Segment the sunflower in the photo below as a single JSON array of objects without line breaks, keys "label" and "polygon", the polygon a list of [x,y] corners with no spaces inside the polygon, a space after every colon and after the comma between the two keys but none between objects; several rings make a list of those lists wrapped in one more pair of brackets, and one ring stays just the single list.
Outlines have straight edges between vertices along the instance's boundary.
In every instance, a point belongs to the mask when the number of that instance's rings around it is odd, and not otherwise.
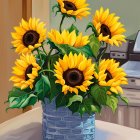
[{"label": "sunflower", "polygon": [[76,35],[76,33],[74,29],[72,32],[70,32],[66,30],[64,30],[61,34],[59,31],[52,29],[51,32],[48,33],[48,36],[50,40],[56,44],[65,44],[78,48],[78,47],[82,47],[88,44],[89,42],[89,36],[83,36],[81,32],[79,35]]},{"label": "sunflower", "polygon": [[98,10],[96,11],[94,16],[93,19],[93,24],[95,27],[99,35],[98,37],[99,41],[103,41],[110,44],[111,45],[116,45],[118,48],[121,44],[122,46],[122,42],[125,42],[125,36],[123,34],[126,30],[124,29],[124,25],[120,22],[118,21],[120,17],[116,16],[113,12],[111,15],[109,9],[104,10],[101,6],[100,10]]},{"label": "sunflower", "polygon": [[35,80],[35,79],[38,75],[38,71],[41,69],[39,65],[36,62],[36,61],[35,57],[31,54],[25,54],[27,55],[22,54],[20,57],[20,59],[17,59],[15,63],[16,66],[13,67],[13,72],[11,73],[16,74],[9,79],[14,82],[14,86],[18,87],[22,89],[24,89],[28,87],[32,88],[31,89],[33,88],[33,84]]},{"label": "sunflower", "polygon": [[92,64],[92,60],[91,59],[87,59],[84,55],[80,54],[79,55],[70,53],[69,55],[64,55],[63,59],[59,59],[59,61],[54,65],[55,67],[55,75],[57,79],[55,82],[61,84],[62,86],[62,92],[65,94],[67,94],[68,91],[72,93],[78,94],[78,89],[79,89],[84,92],[86,92],[88,90],[88,86],[92,84],[91,80],[93,79],[94,69],[94,64]]},{"label": "sunflower", "polygon": [[69,16],[73,16],[77,18],[82,19],[82,17],[85,17],[90,14],[89,10],[91,9],[89,8],[88,7],[89,4],[86,3],[86,0],[57,0],[60,7],[61,12]]},{"label": "sunflower", "polygon": [[22,20],[20,24],[20,26],[18,26],[14,27],[15,31],[16,32],[11,33],[12,37],[15,40],[13,41],[12,42],[13,46],[16,48],[16,52],[20,54],[21,53],[28,53],[32,51],[36,48],[37,48],[42,45],[41,44],[46,38],[47,32],[46,34],[46,29],[44,28],[45,24],[43,22],[39,22],[39,19],[34,18],[30,18],[28,22],[23,19]]},{"label": "sunflower", "polygon": [[100,86],[108,86],[110,87],[110,91],[107,92],[107,94],[111,94],[111,92],[113,92],[117,94],[119,93],[123,93],[123,91],[121,87],[119,86],[123,84],[128,84],[127,81],[126,74],[123,69],[124,68],[120,68],[119,66],[119,62],[116,63],[114,59],[109,59],[105,60],[105,59],[101,61],[99,65],[99,73],[95,73],[95,76],[98,80]]}]

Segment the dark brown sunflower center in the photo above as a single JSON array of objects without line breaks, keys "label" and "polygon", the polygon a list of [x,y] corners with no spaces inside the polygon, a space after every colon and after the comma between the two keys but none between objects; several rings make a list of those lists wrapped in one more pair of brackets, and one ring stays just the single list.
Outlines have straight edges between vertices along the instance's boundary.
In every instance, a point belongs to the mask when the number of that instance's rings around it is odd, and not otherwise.
[{"label": "dark brown sunflower center", "polygon": [[108,34],[110,39],[111,37],[111,33],[109,27],[104,24],[102,24],[101,27],[101,32],[99,32],[103,34],[103,36],[108,36]]},{"label": "dark brown sunflower center", "polygon": [[27,47],[30,45],[34,45],[38,42],[39,38],[39,35],[36,31],[30,30],[26,32],[23,36],[23,44]]},{"label": "dark brown sunflower center", "polygon": [[75,68],[71,69],[66,70],[63,74],[63,77],[66,83],[66,85],[68,85],[72,87],[83,85],[82,84],[84,80],[84,77],[83,72],[82,72],[79,70]]},{"label": "dark brown sunflower center", "polygon": [[67,1],[63,1],[64,5],[64,7],[67,11],[70,10],[76,11],[77,9],[77,8],[74,3]]},{"label": "dark brown sunflower center", "polygon": [[28,74],[31,74],[32,72],[32,70],[33,66],[31,65],[29,65],[26,70],[25,73],[25,80],[27,81],[29,79]]},{"label": "dark brown sunflower center", "polygon": [[105,81],[107,82],[112,79],[113,79],[112,75],[111,74],[107,69],[105,72],[107,75]]}]

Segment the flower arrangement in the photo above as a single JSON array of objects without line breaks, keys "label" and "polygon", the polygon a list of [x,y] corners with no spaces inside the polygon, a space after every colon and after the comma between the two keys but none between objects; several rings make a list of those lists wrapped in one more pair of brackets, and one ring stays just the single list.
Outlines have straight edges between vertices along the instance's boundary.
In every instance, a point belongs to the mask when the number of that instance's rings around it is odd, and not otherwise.
[{"label": "flower arrangement", "polygon": [[[87,25],[86,30],[92,29],[92,34],[84,36],[73,23],[68,29],[62,30],[63,21],[66,19],[73,18],[74,20],[81,19],[90,14],[88,5],[85,0],[57,0],[58,3],[51,9],[55,12],[57,8],[56,15],[59,11],[62,14],[62,18],[59,30],[52,29],[48,33],[45,27],[45,23],[36,18],[30,18],[28,22],[22,19],[19,26],[14,27],[15,31],[11,34],[13,39],[12,43],[15,49],[15,52],[21,56],[15,61],[15,65],[13,68],[13,75],[10,79],[14,84],[14,85],[8,96],[9,108],[24,108],[33,105],[38,101],[44,102],[45,98],[48,98],[50,102],[55,99],[56,108],[63,107],[63,106],[69,108],[73,113],[78,112],[81,116],[85,113],[91,114],[96,112],[100,113],[103,106],[109,106],[114,112],[116,109],[118,104],[118,100],[121,99],[126,103],[128,103],[127,98],[122,96],[123,92],[121,85],[127,84],[126,74],[123,69],[119,67],[119,63],[112,59],[103,59],[103,57],[108,45],[114,45],[117,47],[121,46],[122,42],[125,42],[125,36],[122,34],[125,32],[124,25],[119,21],[119,17],[109,11],[109,9],[103,9],[102,7],[96,11],[92,21]],[[101,48],[102,44],[106,46],[102,50]]]}]

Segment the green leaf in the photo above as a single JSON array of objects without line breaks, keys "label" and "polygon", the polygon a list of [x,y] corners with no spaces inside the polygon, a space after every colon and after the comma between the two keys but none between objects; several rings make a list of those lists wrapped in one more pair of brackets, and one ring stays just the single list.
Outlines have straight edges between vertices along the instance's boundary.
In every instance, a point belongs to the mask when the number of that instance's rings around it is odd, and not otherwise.
[{"label": "green leaf", "polygon": [[37,96],[33,94],[23,94],[18,97],[16,97],[12,96],[14,97],[11,96],[8,101],[9,101],[9,108],[24,108],[28,106],[33,105],[37,102]]},{"label": "green leaf", "polygon": [[21,90],[20,88],[14,87],[13,87],[11,91],[9,91],[8,101],[9,103],[9,107],[6,109],[13,108],[23,108],[27,106],[34,105],[37,101],[37,96],[33,94],[33,91],[32,90],[27,88],[28,89]]},{"label": "green leaf", "polygon": [[78,101],[82,103],[83,97],[80,95],[75,95],[70,98],[69,99],[69,103],[68,101],[67,107],[71,106],[73,103]]},{"label": "green leaf", "polygon": [[79,111],[77,112],[79,112],[81,116],[86,112],[86,109],[84,105],[82,103],[79,108]]},{"label": "green leaf", "polygon": [[35,92],[37,92],[38,99],[44,101],[44,98],[47,97],[48,92],[50,91],[51,85],[49,80],[47,76],[43,75],[42,75],[40,79],[36,84],[35,87]]},{"label": "green leaf", "polygon": [[95,85],[91,87],[91,92],[90,93],[96,102],[102,105],[106,105],[107,98],[107,94],[106,93],[109,89],[111,87],[100,87],[99,85]]},{"label": "green leaf", "polygon": [[78,102],[73,102],[68,108],[73,112],[71,113],[75,113],[79,111],[79,109],[81,102],[77,101]]},{"label": "green leaf", "polygon": [[91,28],[95,36],[98,37],[98,34],[96,29],[92,23],[91,21],[90,24],[89,22],[86,28],[86,32],[89,28]]},{"label": "green leaf", "polygon": [[91,36],[90,34],[89,41],[90,39],[89,45],[92,51],[93,54],[97,59],[98,53],[99,55],[100,43],[97,37],[96,37],[92,34]]},{"label": "green leaf", "polygon": [[59,58],[61,58],[60,54],[53,54],[55,55],[51,55],[50,58],[50,66],[52,71],[54,68],[54,64],[56,64],[56,60],[57,62]]},{"label": "green leaf", "polygon": [[55,16],[57,16],[57,14],[61,11],[59,10],[55,12]]},{"label": "green leaf", "polygon": [[49,82],[48,76],[42,75],[42,78],[44,82],[47,86],[47,89],[50,90],[51,85],[50,84],[50,80]]},{"label": "green leaf", "polygon": [[56,100],[56,108],[63,107],[61,106],[66,106],[66,95],[65,95],[62,93],[60,93],[56,98],[55,102]]},{"label": "green leaf", "polygon": [[61,85],[55,83],[56,78],[52,75],[48,78],[50,79],[51,88],[49,94],[49,100],[52,101],[53,99],[54,98],[59,94],[61,93]]},{"label": "green leaf", "polygon": [[57,4],[55,4],[52,8],[52,12],[54,12],[54,9],[57,8],[59,9],[59,5]]},{"label": "green leaf", "polygon": [[64,55],[65,54],[69,54],[70,52],[79,54],[80,53],[84,54],[86,57],[92,57],[93,56],[90,48],[88,45],[83,47],[76,48],[68,45],[55,45],[57,46],[59,51]]},{"label": "green leaf", "polygon": [[[44,64],[46,59],[46,55],[41,52],[40,52],[40,56],[38,55],[37,53],[36,57],[37,63],[42,67]],[[40,57],[41,55],[41,59],[42,58],[41,60]]]},{"label": "green leaf", "polygon": [[48,40],[48,44],[50,44],[51,48],[53,48],[57,50],[59,50],[57,51],[64,55],[67,54],[71,53],[70,52],[79,54],[80,53],[84,54],[86,57],[93,57],[93,54],[89,45],[88,45],[81,47],[76,48],[72,46],[65,44],[55,44],[50,40]]},{"label": "green leaf", "polygon": [[[95,105],[92,99],[93,98],[87,98],[83,100],[84,109],[82,106],[82,111],[84,111],[89,114],[91,114],[97,112],[99,113],[101,109],[99,106]],[[81,110],[80,111],[81,113]]]},{"label": "green leaf", "polygon": [[71,16],[74,20],[76,23],[76,16]]},{"label": "green leaf", "polygon": [[56,104],[56,108],[58,108],[64,106],[66,107],[67,103],[68,105],[69,99],[70,98],[74,95],[73,94],[69,94],[69,93],[65,95],[61,92],[61,93],[58,94],[55,100]]},{"label": "green leaf", "polygon": [[110,95],[107,95],[107,98],[106,105],[111,108],[113,112],[115,112],[117,108],[118,104],[118,98],[114,96]]},{"label": "green leaf", "polygon": [[13,87],[11,91],[9,91],[8,99],[11,97],[17,97],[21,96],[25,94],[29,94],[23,90],[20,89],[16,87]]},{"label": "green leaf", "polygon": [[79,48],[79,52],[80,52],[86,56],[87,57],[93,57],[93,55],[91,49],[89,45],[86,45],[86,46]]},{"label": "green leaf", "polygon": [[58,47],[49,39],[47,39],[47,44],[49,44],[51,48],[59,50],[58,49]]},{"label": "green leaf", "polygon": [[79,32],[79,31],[75,25],[73,23],[70,28],[67,30],[71,33],[74,29],[76,33],[77,36]]},{"label": "green leaf", "polygon": [[95,105],[91,105],[92,112],[95,112],[100,113],[101,111],[101,106]]},{"label": "green leaf", "polygon": [[129,102],[128,98],[120,95],[121,100],[128,105],[128,101]]}]

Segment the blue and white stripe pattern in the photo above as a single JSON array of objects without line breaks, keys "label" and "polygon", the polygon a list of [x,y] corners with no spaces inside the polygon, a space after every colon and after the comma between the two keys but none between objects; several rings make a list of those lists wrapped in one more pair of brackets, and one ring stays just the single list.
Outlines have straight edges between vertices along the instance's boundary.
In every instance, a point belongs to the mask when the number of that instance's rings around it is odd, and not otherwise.
[{"label": "blue and white stripe pattern", "polygon": [[49,105],[47,100],[45,100],[45,103],[46,104],[42,103],[43,109],[43,118],[42,122],[43,128],[43,140],[95,140],[95,114],[91,115],[92,116],[86,115],[85,115],[81,118],[79,114],[74,114],[72,115],[71,111],[66,108],[59,108],[56,112],[55,103],[53,102],[50,104]]}]

